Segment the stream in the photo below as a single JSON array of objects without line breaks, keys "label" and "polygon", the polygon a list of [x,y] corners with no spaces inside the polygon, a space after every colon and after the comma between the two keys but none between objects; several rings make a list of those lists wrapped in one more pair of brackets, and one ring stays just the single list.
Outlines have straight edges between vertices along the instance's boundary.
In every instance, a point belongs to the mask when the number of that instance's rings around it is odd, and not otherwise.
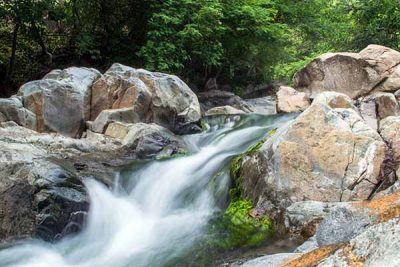
[{"label": "stream", "polygon": [[[238,120],[232,119],[227,121],[223,118],[216,118],[208,120],[208,130],[199,134],[183,136],[191,151],[189,155],[168,159],[138,162],[125,168],[115,175],[115,182],[113,188],[108,188],[93,179],[86,179],[85,184],[89,193],[91,204],[86,225],[82,232],[72,237],[66,238],[56,243],[48,243],[38,240],[24,242],[0,251],[0,266],[9,267],[113,267],[176,266],[178,262],[183,266],[198,266],[193,262],[185,262],[180,260],[183,255],[187,255],[196,244],[201,241],[214,214],[227,207],[231,182],[229,176],[229,167],[232,157],[245,151],[252,144],[266,137],[269,132],[292,119],[293,115],[273,116],[247,115]],[[210,181],[217,176],[218,180],[210,186]]]}]

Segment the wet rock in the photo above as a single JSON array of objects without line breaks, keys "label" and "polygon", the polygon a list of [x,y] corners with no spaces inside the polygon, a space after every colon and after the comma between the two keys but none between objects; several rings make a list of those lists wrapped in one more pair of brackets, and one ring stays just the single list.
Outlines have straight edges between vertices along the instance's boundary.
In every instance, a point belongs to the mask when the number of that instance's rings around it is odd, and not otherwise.
[{"label": "wet rock", "polygon": [[23,97],[24,105],[37,116],[37,130],[40,132],[56,132],[71,137],[80,137],[84,129],[84,122],[89,119],[90,113],[90,91],[92,83],[100,76],[99,72],[93,69],[81,68],[72,67],[64,70],[55,70],[46,75],[42,80],[30,82],[21,87],[18,94]]},{"label": "wet rock", "polygon": [[182,153],[187,152],[184,142],[167,129],[155,124],[136,123],[130,126],[127,134],[124,138],[122,142],[124,148],[127,154],[135,153],[139,158],[150,158],[160,154],[164,156],[170,156],[177,153]]},{"label": "wet rock", "polygon": [[[296,202],[310,200],[326,202],[361,200],[366,200],[375,189],[380,180],[380,172],[386,153],[387,148],[379,134],[368,126],[356,111],[351,99],[345,95],[331,92],[326,92],[317,97],[311,106],[293,121],[280,129],[270,138],[266,141],[259,151],[243,159],[240,174],[243,179],[242,187],[243,196],[252,200],[259,205],[265,207],[267,213],[273,213],[278,209],[285,208]],[[273,216],[281,216],[277,214]]]},{"label": "wet rock", "polygon": [[294,89],[290,87],[282,86],[278,89],[277,96],[277,112],[287,113],[294,112],[301,112],[308,108],[310,104],[310,101],[308,97],[305,93],[298,92]]},{"label": "wet rock", "polygon": [[230,106],[222,106],[220,107],[216,107],[211,109],[206,112],[205,111],[205,116],[209,116],[224,115],[236,115],[245,114],[245,112],[243,111]]},{"label": "wet rock", "polygon": [[87,212],[88,206],[88,199],[82,181],[85,177],[95,177],[106,184],[110,184],[116,168],[126,163],[122,156],[117,153],[118,146],[108,140],[104,142],[74,139],[52,134],[41,134],[13,123],[2,123],[0,130],[0,242],[13,241],[33,237],[38,237],[48,240],[54,240],[81,228],[82,224],[78,223],[74,214]]},{"label": "wet rock", "polygon": [[[400,63],[400,53],[396,51],[386,47],[375,45],[370,45],[359,53],[328,53],[320,56],[315,59],[296,74],[294,78],[295,87],[298,91],[305,92],[313,98],[319,93],[326,91],[333,91],[345,94],[354,99],[361,96],[366,95],[373,91],[385,91],[394,88],[393,83],[396,79],[395,67]],[[388,85],[384,83],[389,80]],[[392,74],[395,75],[390,79]]]},{"label": "wet rock", "polygon": [[[35,188],[35,193],[33,197],[33,202],[34,208],[37,212],[36,217],[37,228],[36,235],[45,240],[54,240],[57,236],[67,234],[64,230],[71,222],[71,217],[78,212],[84,213],[88,211],[89,201],[86,191],[80,179],[70,172],[57,165],[46,162],[36,164],[30,173],[30,178]],[[70,234],[72,229],[69,229]]]}]

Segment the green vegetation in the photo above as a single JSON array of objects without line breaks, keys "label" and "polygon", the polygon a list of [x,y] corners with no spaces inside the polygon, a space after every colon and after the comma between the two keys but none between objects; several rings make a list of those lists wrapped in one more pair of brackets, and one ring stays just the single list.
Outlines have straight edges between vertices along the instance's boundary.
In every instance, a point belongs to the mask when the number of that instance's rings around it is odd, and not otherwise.
[{"label": "green vegetation", "polygon": [[397,49],[400,43],[400,2],[396,0],[241,0],[115,0],[0,0],[0,95],[8,95],[24,82],[41,77],[51,69],[79,65],[94,67],[104,70],[114,62],[177,74],[201,90],[210,78],[215,78],[220,85],[228,84],[235,92],[242,91],[247,86],[279,80],[290,81],[293,74],[313,57],[319,54],[331,51],[357,51],[374,42]]},{"label": "green vegetation", "polygon": [[271,221],[267,218],[255,214],[251,201],[242,199],[238,199],[231,202],[229,206],[223,214],[215,218],[211,225],[212,226],[210,231],[213,233],[218,233],[218,237],[211,235],[213,238],[208,239],[209,246],[221,250],[229,250],[237,248],[251,247],[258,246],[269,237],[273,234],[273,229]]}]

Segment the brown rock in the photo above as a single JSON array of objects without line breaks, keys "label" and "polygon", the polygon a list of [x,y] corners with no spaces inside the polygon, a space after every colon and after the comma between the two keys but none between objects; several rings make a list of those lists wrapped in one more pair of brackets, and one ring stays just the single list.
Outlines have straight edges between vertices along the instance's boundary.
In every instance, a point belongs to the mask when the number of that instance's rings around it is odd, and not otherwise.
[{"label": "brown rock", "polygon": [[289,113],[292,112],[301,112],[305,110],[310,105],[310,101],[307,95],[307,94],[299,92],[292,88],[291,87],[281,86],[278,91],[277,94],[277,98],[276,102],[277,106],[277,112]]},{"label": "brown rock", "polygon": [[326,91],[333,91],[343,93],[354,99],[361,96],[366,95],[373,91],[393,91],[397,89],[398,74],[395,67],[400,63],[400,53],[396,51],[386,47],[375,45],[370,45],[359,53],[329,53],[319,56],[297,73],[294,78],[295,87],[298,91],[305,92],[313,98],[319,93]]},{"label": "brown rock", "polygon": [[378,183],[380,172],[386,153],[387,147],[379,135],[365,123],[358,113],[353,108],[342,108],[353,106],[351,99],[344,95],[330,92],[326,92],[317,97],[311,106],[291,123],[282,128],[271,138],[265,142],[260,151],[244,158],[240,173],[243,178],[243,187],[244,197],[253,199],[254,203],[269,203],[276,207],[286,207],[295,202],[300,201],[311,200],[327,202],[361,200],[367,199]]}]

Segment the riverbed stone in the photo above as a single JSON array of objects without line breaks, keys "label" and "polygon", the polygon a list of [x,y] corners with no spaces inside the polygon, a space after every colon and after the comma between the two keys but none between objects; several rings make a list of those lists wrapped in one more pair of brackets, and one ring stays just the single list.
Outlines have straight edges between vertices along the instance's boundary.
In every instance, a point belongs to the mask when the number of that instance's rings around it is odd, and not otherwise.
[{"label": "riverbed stone", "polygon": [[122,144],[124,149],[128,155],[134,153],[140,158],[149,158],[154,157],[160,154],[164,156],[170,156],[174,154],[187,152],[184,141],[180,138],[167,129],[161,126],[154,124],[137,123],[129,126],[129,130],[127,134],[123,139]]},{"label": "riverbed stone", "polygon": [[310,101],[306,93],[296,91],[296,90],[290,87],[285,86],[281,86],[278,91],[277,94],[277,98],[276,102],[277,106],[277,112],[287,113],[294,112],[301,112],[308,108],[310,104]]}]

